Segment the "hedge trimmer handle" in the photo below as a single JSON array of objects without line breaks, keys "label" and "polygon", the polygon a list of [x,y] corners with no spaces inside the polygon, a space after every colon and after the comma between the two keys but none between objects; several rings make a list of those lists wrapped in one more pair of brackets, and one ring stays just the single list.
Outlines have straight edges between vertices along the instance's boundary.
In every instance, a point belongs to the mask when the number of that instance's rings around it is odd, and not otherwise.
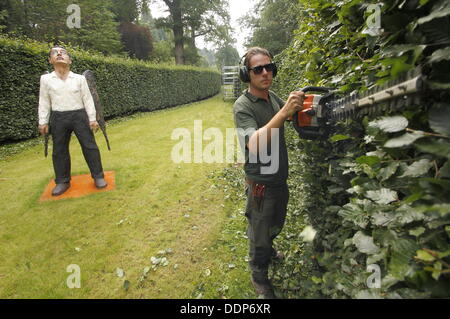
[{"label": "hedge trimmer handle", "polygon": [[305,93],[310,92],[315,92],[328,93],[333,90],[333,88],[323,87],[311,86],[307,86],[301,89],[297,90]]},{"label": "hedge trimmer handle", "polygon": [[319,122],[322,120],[318,118],[318,112],[323,113],[319,110],[317,108],[321,95],[307,94],[306,93],[311,92],[317,92],[326,94],[330,93],[334,89],[326,87],[307,86],[298,90],[305,93],[305,97],[302,109],[298,112],[294,113],[293,118],[293,125],[295,129],[301,138],[312,140],[318,139],[324,136],[324,132],[320,129],[323,125]]}]

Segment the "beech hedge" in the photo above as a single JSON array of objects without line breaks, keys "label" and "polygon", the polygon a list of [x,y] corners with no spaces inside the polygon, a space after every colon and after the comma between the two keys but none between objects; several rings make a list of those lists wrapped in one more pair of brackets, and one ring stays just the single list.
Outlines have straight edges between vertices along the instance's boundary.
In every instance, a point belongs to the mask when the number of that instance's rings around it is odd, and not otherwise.
[{"label": "beech hedge", "polygon": [[[277,57],[279,61],[278,91],[285,95],[296,88],[308,85],[332,86],[347,94],[355,90],[361,92],[391,80],[398,80],[408,71],[421,67],[430,91],[422,95],[419,103],[411,103],[401,110],[386,110],[387,105],[381,105],[378,113],[336,123],[333,134],[328,141],[306,141],[287,133],[290,155],[291,210],[287,223],[292,229],[284,234],[280,244],[289,257],[284,265],[275,274],[276,283],[284,289],[287,297],[296,298],[448,298],[450,294],[450,82],[449,74],[450,64],[450,3],[446,1],[386,0],[378,4],[381,24],[379,30],[369,30],[366,21],[373,12],[365,0],[347,0],[336,2],[320,0],[300,0],[303,9],[298,29],[289,48]],[[312,243],[303,248],[303,240],[291,230],[297,226],[297,234],[305,227],[305,221],[315,230]]]},{"label": "beech hedge", "polygon": [[[76,73],[81,73],[88,69],[92,70],[96,77],[97,87],[104,110],[105,118],[117,117],[133,113],[137,111],[151,111],[188,103],[206,98],[215,95],[220,91],[221,81],[220,73],[211,69],[183,66],[155,65],[140,61],[116,57],[106,57],[77,49],[70,49],[73,61],[71,70]],[[47,71],[52,72],[52,67],[48,62],[49,45],[28,40],[0,37],[0,143],[5,142],[30,138],[37,136],[39,88],[40,76]]]}]

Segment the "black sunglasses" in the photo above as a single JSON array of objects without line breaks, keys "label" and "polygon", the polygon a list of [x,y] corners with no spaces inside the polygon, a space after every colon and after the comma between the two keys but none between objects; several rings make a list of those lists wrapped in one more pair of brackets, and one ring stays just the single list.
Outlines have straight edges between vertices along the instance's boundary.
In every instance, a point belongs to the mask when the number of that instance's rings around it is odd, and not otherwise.
[{"label": "black sunglasses", "polygon": [[254,68],[249,68],[249,70],[253,70],[253,72],[257,75],[261,74],[263,71],[264,68],[267,72],[273,72],[275,68],[275,64],[274,63],[270,63],[265,65],[260,66],[252,67]]}]

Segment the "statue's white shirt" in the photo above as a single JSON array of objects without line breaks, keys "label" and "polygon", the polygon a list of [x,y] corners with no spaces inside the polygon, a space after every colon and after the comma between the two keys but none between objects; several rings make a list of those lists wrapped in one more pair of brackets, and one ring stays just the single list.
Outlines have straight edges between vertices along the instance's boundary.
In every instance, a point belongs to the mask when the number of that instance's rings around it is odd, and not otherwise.
[{"label": "statue's white shirt", "polygon": [[48,74],[42,75],[40,79],[39,114],[39,125],[44,125],[49,123],[50,111],[71,111],[85,108],[90,122],[96,121],[96,112],[94,102],[87,83],[86,78],[82,75],[71,72],[70,71],[66,80],[60,79],[55,72]]}]

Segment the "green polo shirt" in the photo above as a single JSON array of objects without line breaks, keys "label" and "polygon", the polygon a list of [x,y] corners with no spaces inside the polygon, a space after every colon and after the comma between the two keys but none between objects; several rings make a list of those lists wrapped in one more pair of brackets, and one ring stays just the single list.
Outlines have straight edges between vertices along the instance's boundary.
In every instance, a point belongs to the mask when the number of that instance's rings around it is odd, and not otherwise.
[{"label": "green polo shirt", "polygon": [[[234,107],[234,117],[235,125],[238,130],[238,136],[241,135],[240,141],[241,143],[241,150],[245,150],[245,162],[244,169],[247,177],[255,182],[276,186],[285,184],[288,176],[288,157],[284,134],[284,126],[279,128],[278,141],[278,156],[271,148],[272,144],[268,145],[267,155],[264,159],[266,152],[263,153],[263,157],[257,156],[250,156],[247,146],[251,133],[266,125],[280,109],[286,103],[270,90],[269,93],[269,101],[255,96],[246,91],[236,100]],[[277,160],[278,165],[272,161]]]}]

